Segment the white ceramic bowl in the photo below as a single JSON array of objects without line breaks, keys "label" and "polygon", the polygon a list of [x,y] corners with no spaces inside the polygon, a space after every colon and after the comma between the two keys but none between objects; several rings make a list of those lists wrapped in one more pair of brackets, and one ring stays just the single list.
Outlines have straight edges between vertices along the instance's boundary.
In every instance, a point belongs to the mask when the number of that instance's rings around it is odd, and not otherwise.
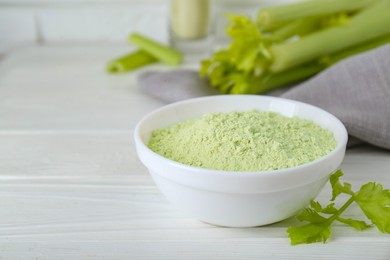
[{"label": "white ceramic bowl", "polygon": [[[137,152],[141,161],[149,170],[157,186],[170,202],[187,211],[197,219],[211,224],[232,227],[250,227],[270,224],[287,218],[295,214],[309,203],[311,199],[315,198],[328,180],[330,174],[337,170],[344,158],[347,140],[347,131],[341,122],[331,114],[319,108],[303,103],[275,97],[252,95],[223,95],[192,99],[167,105],[145,116],[137,125],[134,134]],[[178,122],[213,112],[245,111],[255,109],[262,111],[273,111],[289,117],[295,116],[312,120],[321,126],[332,131],[338,144],[335,149],[327,155],[312,162],[292,168],[270,171],[248,172],[234,172],[203,169],[182,164],[163,157],[154,152],[147,147],[147,143],[154,129],[165,127]]]}]

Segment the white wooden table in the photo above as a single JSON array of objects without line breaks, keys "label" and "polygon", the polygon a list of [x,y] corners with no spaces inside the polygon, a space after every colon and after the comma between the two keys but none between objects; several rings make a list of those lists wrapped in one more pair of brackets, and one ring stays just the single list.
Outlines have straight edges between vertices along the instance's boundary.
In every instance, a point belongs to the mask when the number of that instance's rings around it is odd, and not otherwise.
[{"label": "white wooden table", "polygon": [[[390,235],[383,235],[374,228],[361,232],[339,224],[334,225],[332,240],[326,244],[291,246],[285,230],[294,222],[293,218],[266,227],[236,229],[215,227],[201,222],[170,205],[156,188],[147,171],[136,156],[132,134],[135,125],[143,115],[165,104],[141,93],[137,87],[133,73],[117,76],[107,75],[104,71],[105,62],[130,50],[122,46],[112,47],[98,46],[86,47],[58,46],[54,47],[28,47],[11,52],[0,61],[0,259],[365,259],[390,259]],[[390,152],[368,146],[360,146],[348,150],[342,167],[345,174],[343,180],[352,183],[355,189],[369,181],[376,181],[390,189]],[[330,197],[330,188],[328,184],[317,199],[326,203]],[[363,217],[356,207],[346,212],[346,217]]]}]

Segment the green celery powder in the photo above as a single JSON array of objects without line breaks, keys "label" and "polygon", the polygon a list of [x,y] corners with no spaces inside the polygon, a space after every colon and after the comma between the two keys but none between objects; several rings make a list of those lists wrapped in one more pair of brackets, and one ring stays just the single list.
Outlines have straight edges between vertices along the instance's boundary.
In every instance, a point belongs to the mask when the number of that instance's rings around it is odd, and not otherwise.
[{"label": "green celery powder", "polygon": [[263,112],[255,110],[240,112],[212,113],[203,115],[199,118],[183,121],[166,128],[154,130],[148,144],[148,148],[165,157],[184,164],[209,169],[231,171],[256,171],[275,170],[293,167],[313,161],[326,155],[336,147],[336,142],[333,135],[329,130],[322,128],[314,122],[296,117],[286,117],[274,112]]}]

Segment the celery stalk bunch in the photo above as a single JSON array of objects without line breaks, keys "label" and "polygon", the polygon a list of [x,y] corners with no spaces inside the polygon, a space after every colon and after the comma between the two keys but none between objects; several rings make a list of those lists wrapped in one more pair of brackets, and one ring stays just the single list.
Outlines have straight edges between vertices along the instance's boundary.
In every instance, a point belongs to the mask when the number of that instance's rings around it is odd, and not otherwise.
[{"label": "celery stalk bunch", "polygon": [[222,93],[231,94],[258,94],[307,79],[344,58],[372,49],[390,42],[390,0],[308,0],[292,4],[266,7],[260,9],[256,18],[239,15],[228,15],[229,23],[225,31],[232,40],[226,49],[218,50],[210,58],[201,61],[200,75],[208,79],[211,85]]}]

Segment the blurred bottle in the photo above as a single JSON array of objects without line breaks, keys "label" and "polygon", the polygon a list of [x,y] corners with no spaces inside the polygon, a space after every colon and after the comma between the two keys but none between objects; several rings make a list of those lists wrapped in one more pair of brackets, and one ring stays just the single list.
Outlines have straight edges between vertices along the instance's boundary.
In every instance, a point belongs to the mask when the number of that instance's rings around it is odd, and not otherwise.
[{"label": "blurred bottle", "polygon": [[185,53],[206,54],[211,51],[214,37],[214,24],[212,15],[214,7],[211,0],[170,0],[170,42],[173,47]]}]

